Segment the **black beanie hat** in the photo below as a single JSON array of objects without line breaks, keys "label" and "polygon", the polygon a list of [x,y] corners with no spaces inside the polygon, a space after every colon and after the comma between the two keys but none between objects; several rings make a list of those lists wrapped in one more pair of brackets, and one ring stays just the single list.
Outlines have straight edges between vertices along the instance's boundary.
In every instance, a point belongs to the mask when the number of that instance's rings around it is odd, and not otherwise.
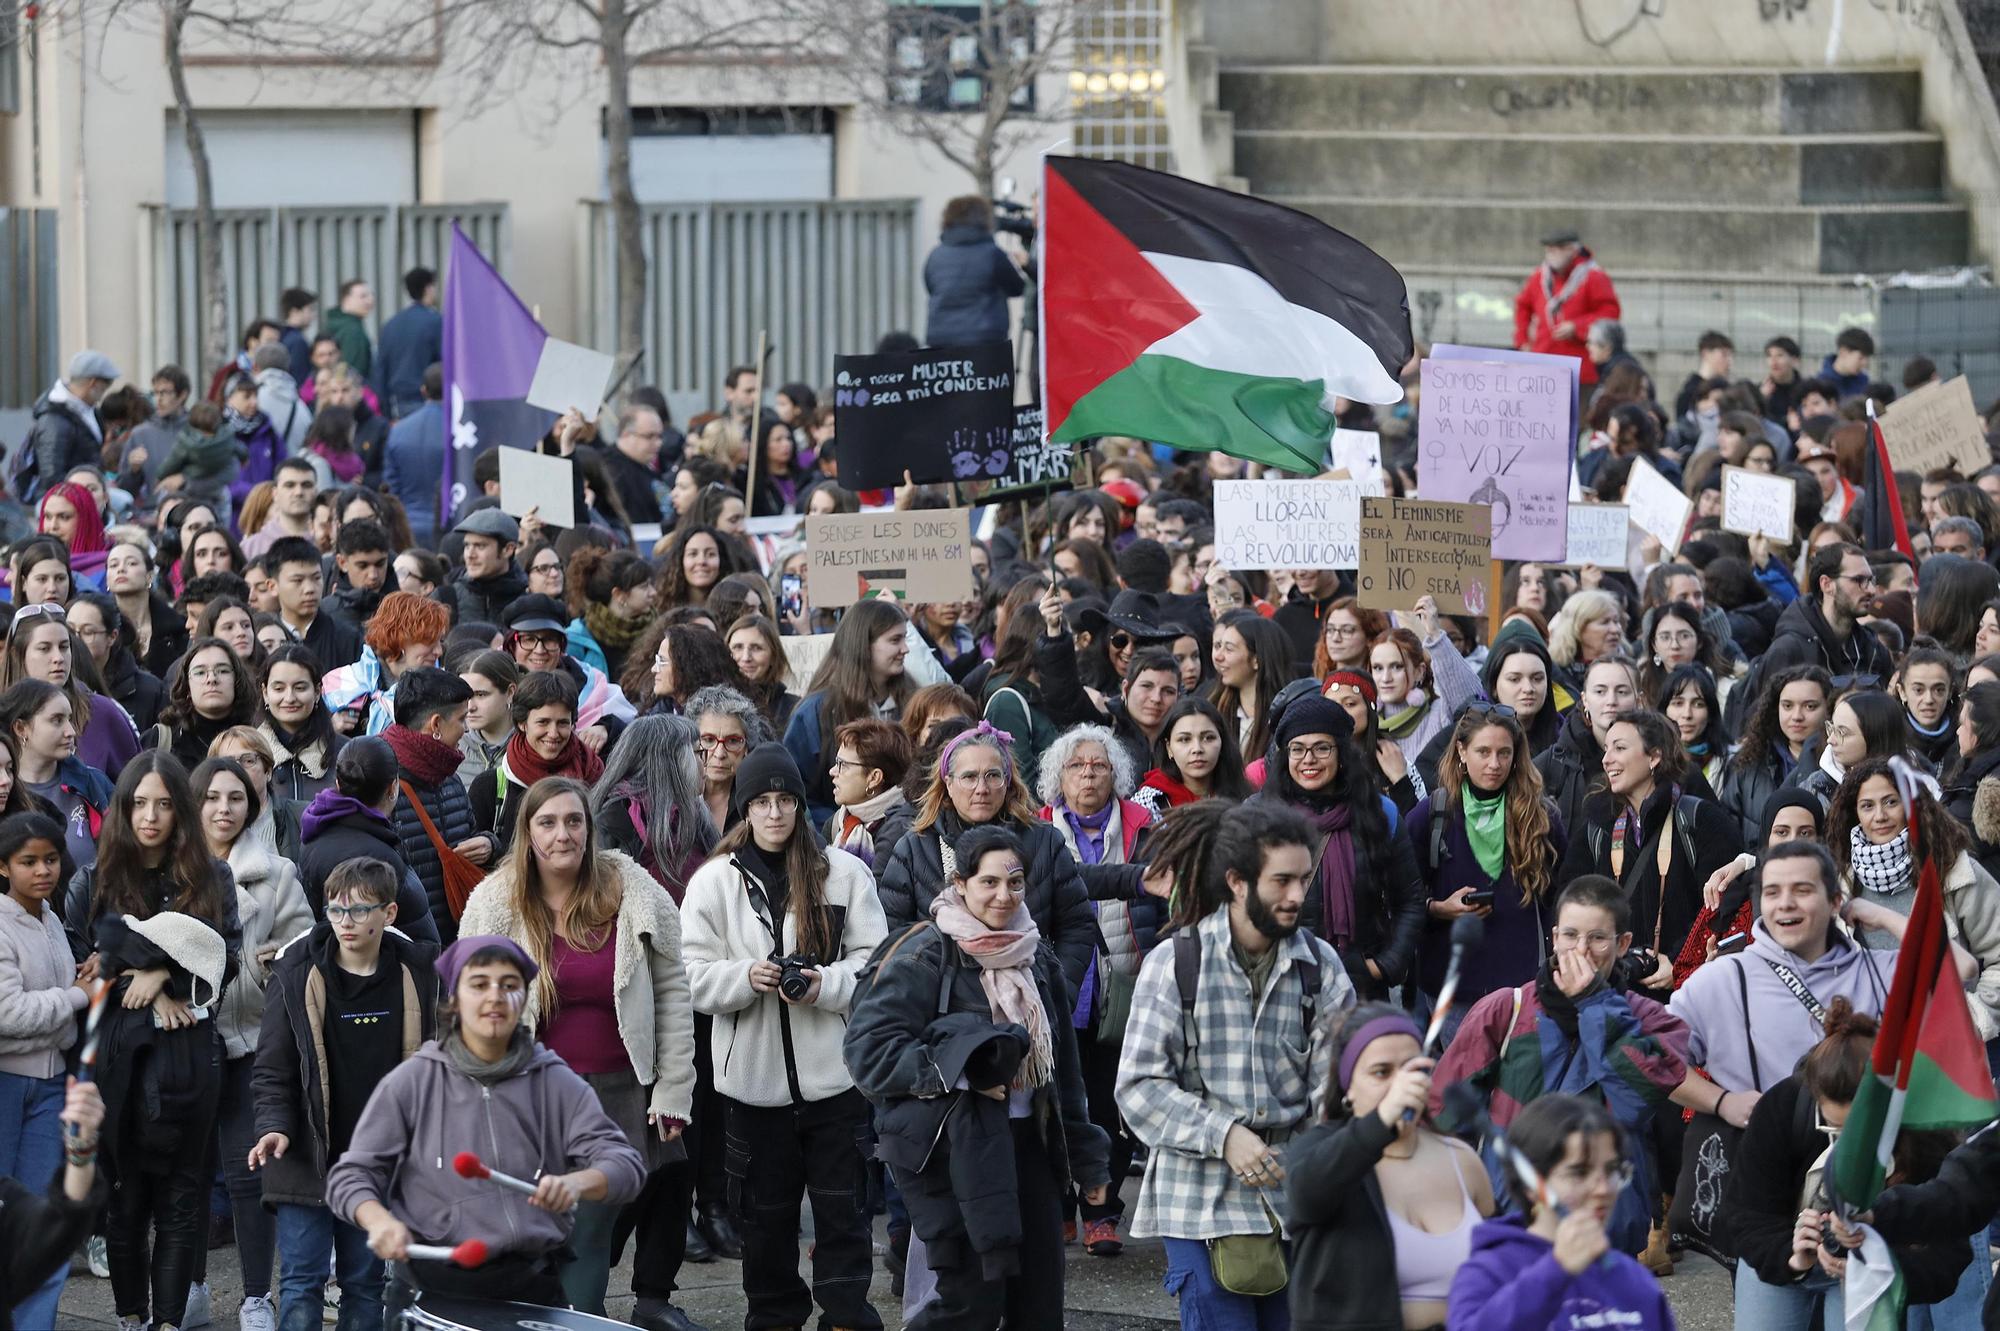
[{"label": "black beanie hat", "polygon": [[785,793],[793,795],[803,804],[806,799],[806,789],[798,767],[790,752],[781,743],[767,742],[757,746],[743,759],[735,775],[730,805],[738,817],[746,816],[749,803],[760,794]]},{"label": "black beanie hat", "polygon": [[1353,720],[1347,711],[1338,704],[1322,696],[1314,695],[1294,701],[1285,711],[1274,734],[1275,743],[1281,748],[1300,736],[1315,734],[1329,734],[1342,741],[1351,740],[1354,733]]}]

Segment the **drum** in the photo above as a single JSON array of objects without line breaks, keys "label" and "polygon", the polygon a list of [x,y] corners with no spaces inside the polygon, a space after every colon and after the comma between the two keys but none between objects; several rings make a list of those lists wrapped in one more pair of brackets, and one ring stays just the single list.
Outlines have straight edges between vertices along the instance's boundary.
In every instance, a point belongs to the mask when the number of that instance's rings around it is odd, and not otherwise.
[{"label": "drum", "polygon": [[400,1322],[391,1323],[405,1331],[633,1331],[628,1323],[569,1310],[512,1302],[493,1302],[423,1293],[415,1304],[401,1311]]}]

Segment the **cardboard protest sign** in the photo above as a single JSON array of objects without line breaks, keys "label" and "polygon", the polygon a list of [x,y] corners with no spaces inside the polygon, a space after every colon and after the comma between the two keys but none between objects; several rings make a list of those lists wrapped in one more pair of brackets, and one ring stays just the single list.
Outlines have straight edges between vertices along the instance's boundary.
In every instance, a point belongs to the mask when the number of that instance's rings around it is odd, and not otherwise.
[{"label": "cardboard protest sign", "polygon": [[797,691],[803,691],[808,682],[812,680],[830,650],[834,635],[830,633],[823,634],[787,635],[782,640],[790,681]]},{"label": "cardboard protest sign", "polygon": [[1622,568],[1627,560],[1631,522],[1629,506],[1621,504],[1596,504],[1574,503],[1569,506],[1567,518],[1567,552],[1563,563],[1579,567],[1588,564],[1606,568]]},{"label": "cardboard protest sign", "polygon": [[1362,494],[1379,497],[1386,492],[1381,456],[1380,437],[1378,432],[1335,428],[1330,449],[1330,469],[1336,472],[1346,472],[1346,477],[1360,483]]},{"label": "cardboard protest sign", "polygon": [[975,591],[968,549],[971,541],[971,513],[967,508],[817,516],[806,518],[807,596],[814,608],[844,607],[873,596],[888,595],[898,600],[916,603],[970,600]]},{"label": "cardboard protest sign", "polygon": [[1368,497],[1362,499],[1357,596],[1363,608],[1410,610],[1425,595],[1433,596],[1442,614],[1479,615],[1486,612],[1492,538],[1492,512],[1483,504]]},{"label": "cardboard protest sign", "polygon": [[1483,504],[1491,507],[1494,554],[1503,559],[1560,561],[1564,556],[1567,532],[1565,519],[1575,439],[1569,431],[1570,378],[1545,366],[1493,360],[1424,360],[1419,416],[1419,490],[1426,498]]},{"label": "cardboard protest sign", "polygon": [[1214,486],[1216,563],[1231,570],[1292,569],[1352,569],[1358,565],[1361,482],[1352,480],[1260,480],[1218,480]]},{"label": "cardboard protest sign", "polygon": [[613,356],[551,337],[543,345],[526,400],[529,405],[562,413],[574,408],[588,418],[594,416],[601,405],[615,365]]},{"label": "cardboard protest sign", "polygon": [[528,448],[502,447],[499,452],[502,511],[518,518],[537,508],[541,522],[552,528],[567,529],[575,527],[573,463],[571,458],[543,454]]},{"label": "cardboard protest sign", "polygon": [[1665,478],[1643,457],[1634,457],[1625,495],[1633,524],[1658,539],[1667,554],[1677,554],[1692,506],[1692,500]]},{"label": "cardboard protest sign", "polygon": [[1012,461],[1014,394],[1011,344],[1005,342],[968,347],[923,349],[902,354],[836,356],[834,403],[842,484],[856,490],[892,487],[901,483],[907,469],[918,483],[989,480],[1005,475]]},{"label": "cardboard protest sign", "polygon": [[1721,523],[1723,530],[1748,535],[1764,534],[1779,544],[1790,544],[1794,538],[1794,519],[1797,488],[1789,477],[1759,473],[1732,466],[1724,466],[1722,480],[1723,505]]},{"label": "cardboard protest sign", "polygon": [[1962,475],[1968,478],[1991,463],[1983,426],[1964,375],[1947,382],[1929,385],[1891,404],[1878,418],[1892,462],[1899,468],[1924,473],[1955,464]]},{"label": "cardboard protest sign", "polygon": [[1016,405],[1014,409],[1014,425],[1010,443],[1011,456],[1006,470],[994,487],[980,493],[981,503],[991,503],[1020,494],[1067,490],[1075,487],[1074,467],[1077,445],[1070,442],[1049,442],[1045,437],[1043,407],[1037,403]]}]

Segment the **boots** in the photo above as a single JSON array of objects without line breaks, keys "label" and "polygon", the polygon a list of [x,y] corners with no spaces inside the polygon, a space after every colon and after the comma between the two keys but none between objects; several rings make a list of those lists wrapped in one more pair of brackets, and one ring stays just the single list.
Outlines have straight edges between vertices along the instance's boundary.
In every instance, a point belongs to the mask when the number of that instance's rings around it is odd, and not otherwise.
[{"label": "boots", "polygon": [[1674,1274],[1675,1266],[1673,1258],[1669,1255],[1667,1234],[1663,1223],[1655,1223],[1650,1231],[1647,1246],[1639,1258],[1640,1263],[1658,1278]]}]

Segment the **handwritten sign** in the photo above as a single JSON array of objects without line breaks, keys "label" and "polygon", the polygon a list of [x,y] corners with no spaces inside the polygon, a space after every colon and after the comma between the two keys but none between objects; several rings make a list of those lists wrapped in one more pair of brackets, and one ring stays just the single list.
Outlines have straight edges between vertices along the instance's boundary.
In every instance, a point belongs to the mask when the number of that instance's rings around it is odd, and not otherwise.
[{"label": "handwritten sign", "polygon": [[1763,474],[1732,466],[1724,466],[1722,480],[1723,504],[1721,522],[1723,530],[1748,535],[1764,534],[1780,545],[1790,544],[1794,538],[1794,522],[1797,488],[1791,479],[1784,476]]},{"label": "handwritten sign", "polygon": [[1984,430],[1964,375],[1943,383],[1929,385],[1891,404],[1881,415],[1879,423],[1892,460],[1897,467],[1926,474],[1932,470],[1954,465],[1966,478],[1992,463]]},{"label": "handwritten sign", "polygon": [[1571,390],[1568,374],[1540,365],[1500,361],[1424,360],[1419,420],[1419,489],[1426,498],[1486,505],[1491,508],[1494,555],[1501,559],[1558,561],[1564,557],[1568,492],[1575,437],[1568,433]]},{"label": "handwritten sign", "polygon": [[1633,524],[1657,539],[1668,554],[1677,554],[1693,502],[1642,457],[1634,457],[1625,494]]},{"label": "handwritten sign", "polygon": [[969,600],[975,592],[968,550],[972,539],[970,509],[948,509],[807,517],[807,595],[814,608],[844,607],[871,597],[887,595],[902,601],[919,603]]},{"label": "handwritten sign", "polygon": [[842,483],[852,489],[886,488],[900,484],[907,469],[918,483],[990,480],[1005,476],[1011,464],[1015,417],[1011,344],[1005,342],[967,347],[922,349],[914,352],[835,357],[834,407]]},{"label": "handwritten sign", "polygon": [[573,459],[543,454],[528,448],[504,447],[500,451],[500,505],[504,513],[517,517],[525,516],[530,510],[537,510],[541,521],[550,528],[565,530],[575,526]]},{"label": "handwritten sign", "polygon": [[1481,504],[1370,497],[1361,499],[1360,547],[1357,595],[1363,608],[1409,610],[1426,594],[1434,598],[1442,614],[1479,615],[1486,611],[1488,577],[1492,558],[1492,510]]},{"label": "handwritten sign", "polygon": [[1380,497],[1386,493],[1381,456],[1380,436],[1377,432],[1335,428],[1330,450],[1331,469],[1336,472],[1346,472],[1346,477],[1360,483],[1362,495]]},{"label": "handwritten sign", "polygon": [[1307,569],[1353,569],[1359,562],[1359,531],[1362,482],[1354,480],[1218,480],[1213,487],[1217,565],[1230,570]]},{"label": "handwritten sign", "polygon": [[1622,504],[1571,503],[1567,517],[1567,552],[1563,563],[1578,567],[1589,564],[1605,568],[1622,568],[1627,561],[1631,520],[1629,506]]},{"label": "handwritten sign", "polygon": [[1077,446],[1072,442],[1052,443],[1045,438],[1043,408],[1039,403],[1014,406],[1014,423],[1010,444],[1011,457],[1007,469],[994,487],[981,493],[980,502],[991,503],[1020,494],[1067,490],[1075,487],[1074,466]]}]

